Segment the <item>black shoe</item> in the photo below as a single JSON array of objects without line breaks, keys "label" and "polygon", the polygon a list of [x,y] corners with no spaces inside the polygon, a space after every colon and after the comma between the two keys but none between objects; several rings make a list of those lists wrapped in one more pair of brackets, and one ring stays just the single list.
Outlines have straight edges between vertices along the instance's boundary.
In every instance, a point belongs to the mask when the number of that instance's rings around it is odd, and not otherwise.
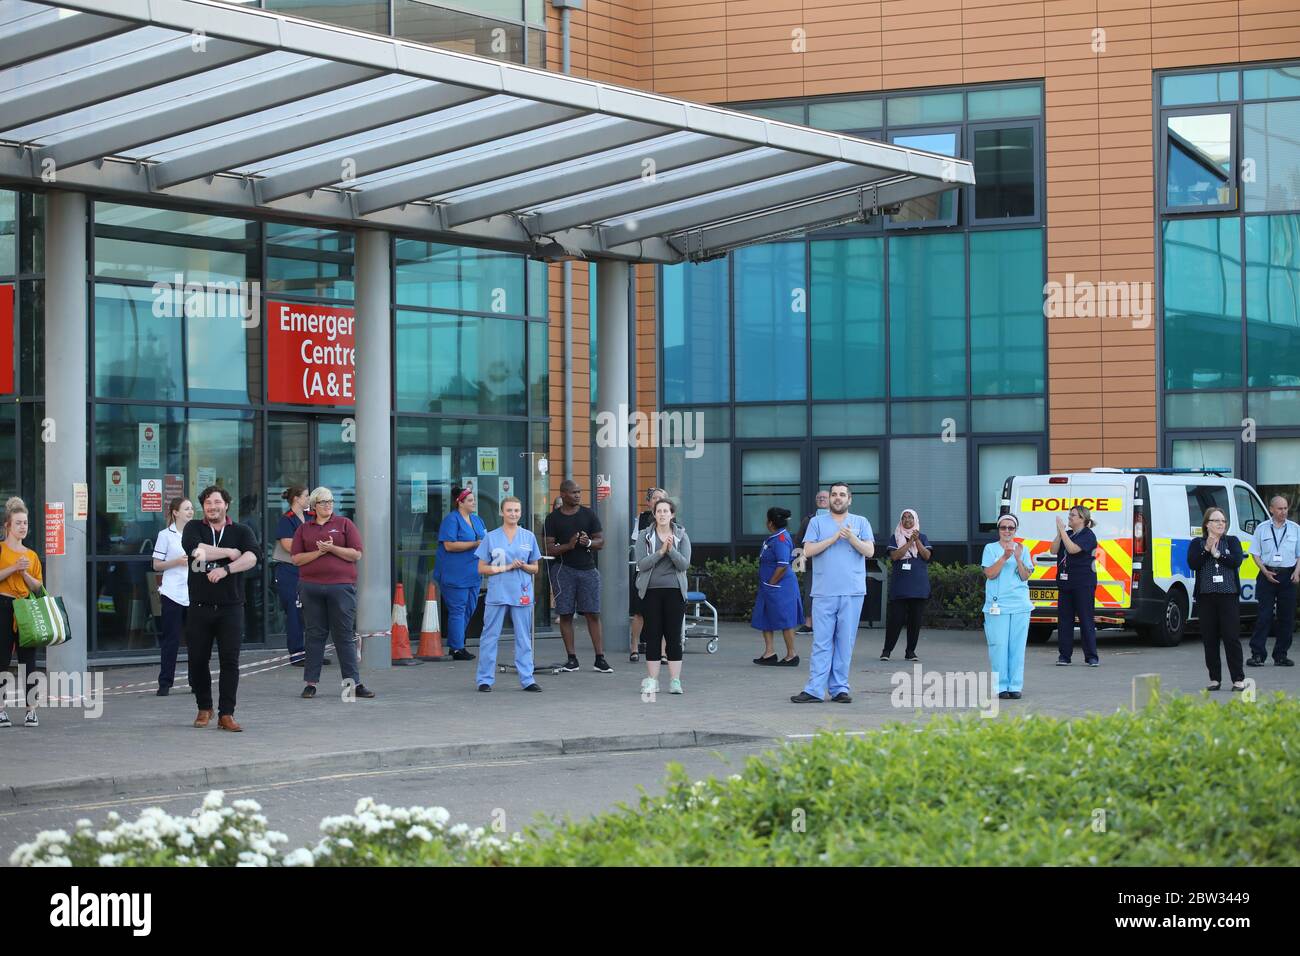
[{"label": "black shoe", "polygon": [[1099,659],[1094,659],[1086,661],[1087,666],[1092,667],[1099,667]]},{"label": "black shoe", "polygon": [[1294,666],[1294,662],[1290,658],[1284,657],[1274,661],[1274,666],[1288,666],[1286,667]]},{"label": "black shoe", "polygon": [[781,666],[794,667],[799,665],[800,661],[800,657],[797,655],[787,660],[785,659],[777,660],[772,662],[772,666]]},{"label": "black shoe", "polygon": [[451,652],[451,659],[458,661],[470,661],[476,659],[476,656],[462,647]]},{"label": "black shoe", "polygon": [[998,694],[999,699],[1011,699],[1011,691],[1003,691]]},{"label": "black shoe", "polygon": [[920,661],[919,657],[914,655],[905,657],[905,662],[919,663]]},{"label": "black shoe", "polygon": [[635,663],[639,662],[639,652],[629,652],[629,662]]},{"label": "black shoe", "polygon": [[1261,666],[1266,664],[1267,660],[1264,656],[1252,655],[1247,662],[1248,665],[1253,666]]},{"label": "black shoe", "polygon": [[169,696],[170,689],[170,685],[160,685],[156,692],[156,696],[163,697]]},{"label": "black shoe", "polygon": [[882,653],[878,659],[882,662],[890,662],[890,655]]},{"label": "black shoe", "polygon": [[576,656],[570,656],[564,665],[559,669],[564,672],[576,672],[580,670],[580,664]]},{"label": "black shoe", "polygon": [[1055,662],[1057,666],[1071,666],[1072,661],[1063,659],[1059,659]]},{"label": "black shoe", "polygon": [[533,683],[522,689],[528,692],[542,692],[542,688],[537,683]]},{"label": "black shoe", "polygon": [[375,693],[367,688],[362,684],[357,684],[353,691],[355,697],[365,699],[372,699],[376,697]]},{"label": "black shoe", "polygon": [[477,688],[478,691],[484,693],[490,692],[492,689],[491,685],[485,684],[479,684]]},{"label": "black shoe", "polygon": [[301,667],[305,667],[305,658],[300,658],[296,660],[291,660],[290,666]]},{"label": "black shoe", "polygon": [[1009,694],[1011,699],[1021,699],[1023,693],[1016,691],[1010,691]]},{"label": "black shoe", "polygon": [[614,670],[608,663],[603,655],[595,658],[593,669],[598,672],[605,674],[613,674]]},{"label": "black shoe", "polygon": [[845,704],[852,703],[852,696],[846,692],[841,692],[835,695],[831,698],[832,702]]},{"label": "black shoe", "polygon": [[801,625],[796,631],[796,633],[803,634],[809,634],[813,633],[813,628],[807,625]]},{"label": "black shoe", "polygon": [[778,656],[774,653],[766,657],[761,657],[752,659],[753,663],[757,665],[775,665],[779,660]]},{"label": "black shoe", "polygon": [[316,695],[317,689],[315,685],[308,684],[304,688],[301,695],[302,699],[311,699]]},{"label": "black shoe", "polygon": [[816,697],[806,692],[800,692],[799,694],[791,697],[791,702],[796,703],[817,703],[819,704],[824,702],[823,698]]}]

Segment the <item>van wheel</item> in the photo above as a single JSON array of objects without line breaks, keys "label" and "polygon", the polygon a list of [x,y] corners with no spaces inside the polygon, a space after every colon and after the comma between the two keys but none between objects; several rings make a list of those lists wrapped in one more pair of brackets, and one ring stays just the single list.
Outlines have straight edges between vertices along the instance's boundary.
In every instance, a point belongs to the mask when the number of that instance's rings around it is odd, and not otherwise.
[{"label": "van wheel", "polygon": [[1052,625],[1030,625],[1027,639],[1029,644],[1043,644],[1048,642],[1053,631]]},{"label": "van wheel", "polygon": [[1184,592],[1180,589],[1170,589],[1167,595],[1160,623],[1149,630],[1150,641],[1156,646],[1169,647],[1180,645],[1185,632],[1188,619],[1188,603]]}]

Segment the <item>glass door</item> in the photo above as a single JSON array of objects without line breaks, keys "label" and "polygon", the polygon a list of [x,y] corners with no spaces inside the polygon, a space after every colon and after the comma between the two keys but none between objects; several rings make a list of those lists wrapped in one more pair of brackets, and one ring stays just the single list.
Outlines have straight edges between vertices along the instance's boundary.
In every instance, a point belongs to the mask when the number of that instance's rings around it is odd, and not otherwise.
[{"label": "glass door", "polygon": [[289,506],[281,496],[289,486],[302,485],[309,491],[319,486],[328,487],[334,494],[337,513],[355,519],[356,496],[355,481],[355,448],[350,430],[355,426],[347,419],[334,417],[273,414],[268,418],[267,441],[267,484],[264,497],[267,539],[264,545],[264,576],[267,612],[265,632],[268,644],[282,647],[285,637],[284,614],[275,587],[272,558],[276,542],[275,533],[278,522]]}]

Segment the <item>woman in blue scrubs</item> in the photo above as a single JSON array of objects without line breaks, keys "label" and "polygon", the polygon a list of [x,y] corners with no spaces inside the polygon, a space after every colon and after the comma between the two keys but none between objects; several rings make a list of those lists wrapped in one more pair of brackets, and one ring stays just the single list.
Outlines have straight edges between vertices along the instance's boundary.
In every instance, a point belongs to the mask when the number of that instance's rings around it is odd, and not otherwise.
[{"label": "woman in blue scrubs", "polygon": [[498,645],[506,614],[510,614],[514,636],[514,661],[522,689],[534,693],[542,690],[533,677],[532,623],[534,611],[534,577],[537,573],[541,554],[533,532],[519,526],[523,506],[517,497],[505,497],[500,504],[503,526],[487,533],[475,553],[480,573],[487,576],[488,584],[477,674],[477,689],[481,692],[491,692],[495,679]]},{"label": "woman in blue scrubs", "polygon": [[[796,666],[801,662],[794,649],[794,630],[803,620],[802,602],[798,584],[791,570],[793,543],[787,526],[791,511],[774,506],[767,511],[768,538],[763,543],[759,558],[758,589],[750,626],[761,631],[765,645],[764,654],[753,662],[761,665]],[[779,659],[774,651],[774,633],[781,630],[787,651],[784,659]]]},{"label": "woman in blue scrubs", "polygon": [[981,561],[985,578],[984,626],[992,673],[996,675],[999,699],[1018,699],[1022,696],[1024,659],[1032,606],[1027,583],[1034,567],[1028,551],[1015,537],[1019,521],[1013,514],[1004,514],[997,520],[998,540],[985,545]]},{"label": "woman in blue scrubs", "polygon": [[451,491],[453,509],[442,521],[439,531],[439,539],[433,576],[439,587],[440,596],[448,612],[447,639],[452,658],[461,661],[473,660],[475,656],[465,649],[466,629],[477,607],[481,583],[475,551],[488,532],[482,520],[475,512],[476,499],[472,489],[455,486]]}]

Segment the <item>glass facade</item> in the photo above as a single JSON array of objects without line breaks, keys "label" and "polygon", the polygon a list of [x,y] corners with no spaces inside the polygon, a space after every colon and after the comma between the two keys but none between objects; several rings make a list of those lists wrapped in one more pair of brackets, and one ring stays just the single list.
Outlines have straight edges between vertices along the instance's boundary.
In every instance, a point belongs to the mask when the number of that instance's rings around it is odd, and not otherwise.
[{"label": "glass facade", "polygon": [[[976,544],[987,505],[968,475],[1009,462],[1046,468],[1046,335],[1043,300],[1046,259],[1043,211],[1042,88],[1031,83],[952,90],[745,104],[735,107],[765,117],[847,132],[975,161],[978,185],[906,205],[900,214],[813,232],[802,239],[746,247],[709,262],[663,267],[659,279],[661,396],[667,409],[707,410],[726,421],[725,435],[706,430],[705,454],[694,461],[669,450],[662,451],[662,478],[670,493],[680,494],[693,541],[729,554],[758,545],[767,508],[778,504],[803,517],[816,489],[833,480],[851,481],[855,507],[877,526],[889,525],[922,471],[943,470],[941,493],[953,497],[926,530],[948,558],[965,558]],[[737,479],[734,494],[720,495],[707,485],[724,468]],[[707,508],[696,508],[687,498],[707,494]]]},{"label": "glass facade", "polygon": [[1179,71],[1155,78],[1165,147],[1160,152],[1156,194],[1163,198],[1159,245],[1161,306],[1163,462],[1173,465],[1232,467],[1237,475],[1258,485],[1287,489],[1295,479],[1298,457],[1290,461],[1290,478],[1277,462],[1300,432],[1300,228],[1300,63],[1245,68]]}]

